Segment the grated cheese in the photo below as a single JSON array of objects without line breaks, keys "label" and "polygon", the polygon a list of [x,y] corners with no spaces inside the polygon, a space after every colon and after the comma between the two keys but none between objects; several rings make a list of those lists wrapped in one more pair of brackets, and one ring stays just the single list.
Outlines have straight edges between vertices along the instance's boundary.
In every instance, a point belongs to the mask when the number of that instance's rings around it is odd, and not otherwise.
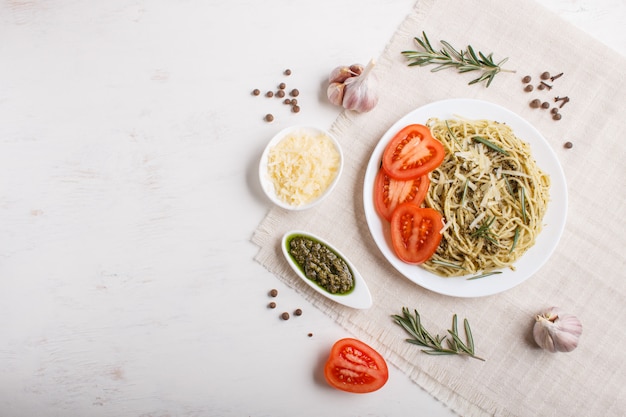
[{"label": "grated cheese", "polygon": [[340,165],[340,155],[330,138],[324,134],[316,134],[303,131],[291,134],[280,141],[277,145],[270,149],[268,159],[268,174],[274,186],[277,197],[291,206],[301,206],[321,196],[331,184],[337,175]]}]

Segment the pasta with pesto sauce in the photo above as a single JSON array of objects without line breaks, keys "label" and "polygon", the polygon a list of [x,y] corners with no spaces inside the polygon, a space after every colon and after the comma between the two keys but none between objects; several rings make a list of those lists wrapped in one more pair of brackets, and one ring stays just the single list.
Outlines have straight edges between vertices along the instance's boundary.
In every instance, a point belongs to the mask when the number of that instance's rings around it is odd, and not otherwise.
[{"label": "pasta with pesto sauce", "polygon": [[430,174],[431,184],[424,203],[442,213],[444,217],[444,224],[442,240],[435,254],[422,267],[440,276],[449,277],[488,272],[507,267],[514,269],[513,263],[533,245],[542,228],[542,222],[549,198],[550,178],[537,165],[531,154],[529,145],[518,138],[508,125],[488,120],[470,120],[459,118],[444,120],[434,118],[426,122],[433,135],[446,147],[446,155],[442,164]]}]

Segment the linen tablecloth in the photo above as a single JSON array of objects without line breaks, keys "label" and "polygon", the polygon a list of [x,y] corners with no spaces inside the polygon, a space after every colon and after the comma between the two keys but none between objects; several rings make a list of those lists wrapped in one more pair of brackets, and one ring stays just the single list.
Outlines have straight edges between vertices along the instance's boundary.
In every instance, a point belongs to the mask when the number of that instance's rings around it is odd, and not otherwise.
[{"label": "linen tablecloth", "polygon": [[[626,255],[625,200],[626,172],[626,59],[530,0],[507,2],[496,0],[419,0],[389,41],[374,70],[380,81],[380,102],[370,113],[343,112],[329,130],[338,137],[345,154],[345,170],[338,186],[327,200],[313,209],[296,213],[273,207],[251,238],[260,248],[256,260],[300,292],[352,334],[370,344],[427,391],[463,416],[622,416],[626,414]],[[476,98],[504,106],[534,125],[553,147],[566,175],[569,198],[565,230],[553,255],[530,279],[503,293],[479,298],[454,298],[421,288],[396,271],[383,257],[368,229],[363,208],[363,180],[367,163],[376,144],[393,123],[411,111],[427,103],[448,98]],[[312,291],[295,276],[284,260],[278,243],[284,232],[299,228],[323,237],[345,253],[364,276],[373,295],[374,306],[367,310],[353,310],[332,302]],[[498,74],[490,87],[469,84],[475,73],[461,74],[452,69],[432,73],[429,67],[410,67],[400,51],[417,48],[412,38],[425,32],[437,49],[442,39],[463,50],[468,45],[487,53],[493,52],[496,60],[509,57],[504,67],[518,72]],[[444,335],[453,314],[469,319],[481,361],[459,356],[443,357],[427,355],[404,340],[407,336],[390,318],[404,307],[419,309],[427,329]],[[572,352],[551,354],[537,347],[531,335],[535,315],[553,304],[579,316],[584,327],[578,348]],[[562,119],[554,122],[548,110],[532,109],[528,102],[535,97],[550,102],[558,95],[571,98],[561,110]],[[543,71],[564,74],[552,83],[554,89],[523,92],[522,76],[531,75],[535,86]],[[565,141],[574,144],[570,150],[564,147]]]}]

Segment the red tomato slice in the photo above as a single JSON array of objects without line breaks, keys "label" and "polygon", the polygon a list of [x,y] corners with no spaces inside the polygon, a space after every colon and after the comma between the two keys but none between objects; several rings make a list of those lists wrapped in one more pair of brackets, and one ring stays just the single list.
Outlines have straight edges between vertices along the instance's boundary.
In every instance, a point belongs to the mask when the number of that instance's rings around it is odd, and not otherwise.
[{"label": "red tomato slice", "polygon": [[404,180],[418,177],[426,174],[440,165],[444,158],[445,154],[445,150],[442,144],[433,137],[428,127],[418,124],[413,124],[405,127],[394,136],[384,150],[382,162],[383,167],[389,176],[395,179]]},{"label": "red tomato slice", "polygon": [[405,203],[398,206],[392,214],[391,223],[391,233],[392,247],[399,258],[403,261],[410,264],[420,264],[426,261],[434,254],[438,247],[442,237],[441,231],[443,227],[442,216],[439,212],[431,208],[422,208],[412,203]]},{"label": "red tomato slice", "polygon": [[377,212],[389,222],[394,209],[400,204],[406,202],[411,202],[415,204],[420,205],[424,200],[429,188],[430,182],[428,175],[421,176],[415,179],[405,180],[396,180],[388,176],[384,170],[380,169],[375,179],[374,186],[374,201]]},{"label": "red tomato slice", "polygon": [[356,339],[350,338],[346,338],[338,341],[333,345],[328,359],[325,365],[324,372],[327,382],[333,387],[345,391],[355,393],[366,393],[375,391],[381,388],[388,380],[388,370],[386,362],[381,355],[368,345]]}]

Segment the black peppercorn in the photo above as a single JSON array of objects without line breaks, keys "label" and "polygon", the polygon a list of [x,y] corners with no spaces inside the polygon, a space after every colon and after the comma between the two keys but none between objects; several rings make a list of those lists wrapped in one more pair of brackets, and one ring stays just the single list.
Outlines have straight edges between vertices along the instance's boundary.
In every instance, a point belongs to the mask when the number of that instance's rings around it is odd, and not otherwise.
[{"label": "black peppercorn", "polygon": [[573,147],[573,143],[568,141],[568,143],[567,141],[564,145],[564,147],[567,149],[569,149]]},{"label": "black peppercorn", "polygon": [[297,308],[294,312],[294,314],[297,316],[301,316],[302,314],[302,310],[298,308],[298,310]]},{"label": "black peppercorn", "polygon": [[284,320],[288,320],[290,317],[290,316],[288,312],[284,312],[281,314],[281,318]]},{"label": "black peppercorn", "polygon": [[528,84],[524,89],[524,91],[529,92],[533,91],[534,87],[530,84]]},{"label": "black peppercorn", "polygon": [[286,69],[284,72],[284,74],[288,76],[291,75],[292,71],[290,69]]},{"label": "black peppercorn", "polygon": [[533,99],[530,103],[530,107],[534,108],[538,108],[541,104],[541,101],[538,99]]},{"label": "black peppercorn", "polygon": [[276,289],[272,289],[269,293],[270,296],[272,297],[276,297],[278,295],[278,291]]},{"label": "black peppercorn", "polygon": [[271,114],[266,114],[265,119],[265,121],[270,122],[272,122],[274,120],[274,116]]},{"label": "black peppercorn", "polygon": [[546,71],[542,73],[540,78],[543,80],[546,80],[550,78],[550,73]]},{"label": "black peppercorn", "polygon": [[525,83],[529,83],[532,79],[532,77],[528,75],[527,75],[521,79]]},{"label": "black peppercorn", "polygon": [[268,307],[272,309],[276,308],[276,303],[274,302],[270,302],[268,305]]},{"label": "black peppercorn", "polygon": [[260,95],[260,90],[258,89],[254,89],[252,92],[253,95],[256,96]]},{"label": "black peppercorn", "polygon": [[292,89],[290,93],[291,96],[293,97],[297,97],[299,94],[299,90],[297,89]]}]

